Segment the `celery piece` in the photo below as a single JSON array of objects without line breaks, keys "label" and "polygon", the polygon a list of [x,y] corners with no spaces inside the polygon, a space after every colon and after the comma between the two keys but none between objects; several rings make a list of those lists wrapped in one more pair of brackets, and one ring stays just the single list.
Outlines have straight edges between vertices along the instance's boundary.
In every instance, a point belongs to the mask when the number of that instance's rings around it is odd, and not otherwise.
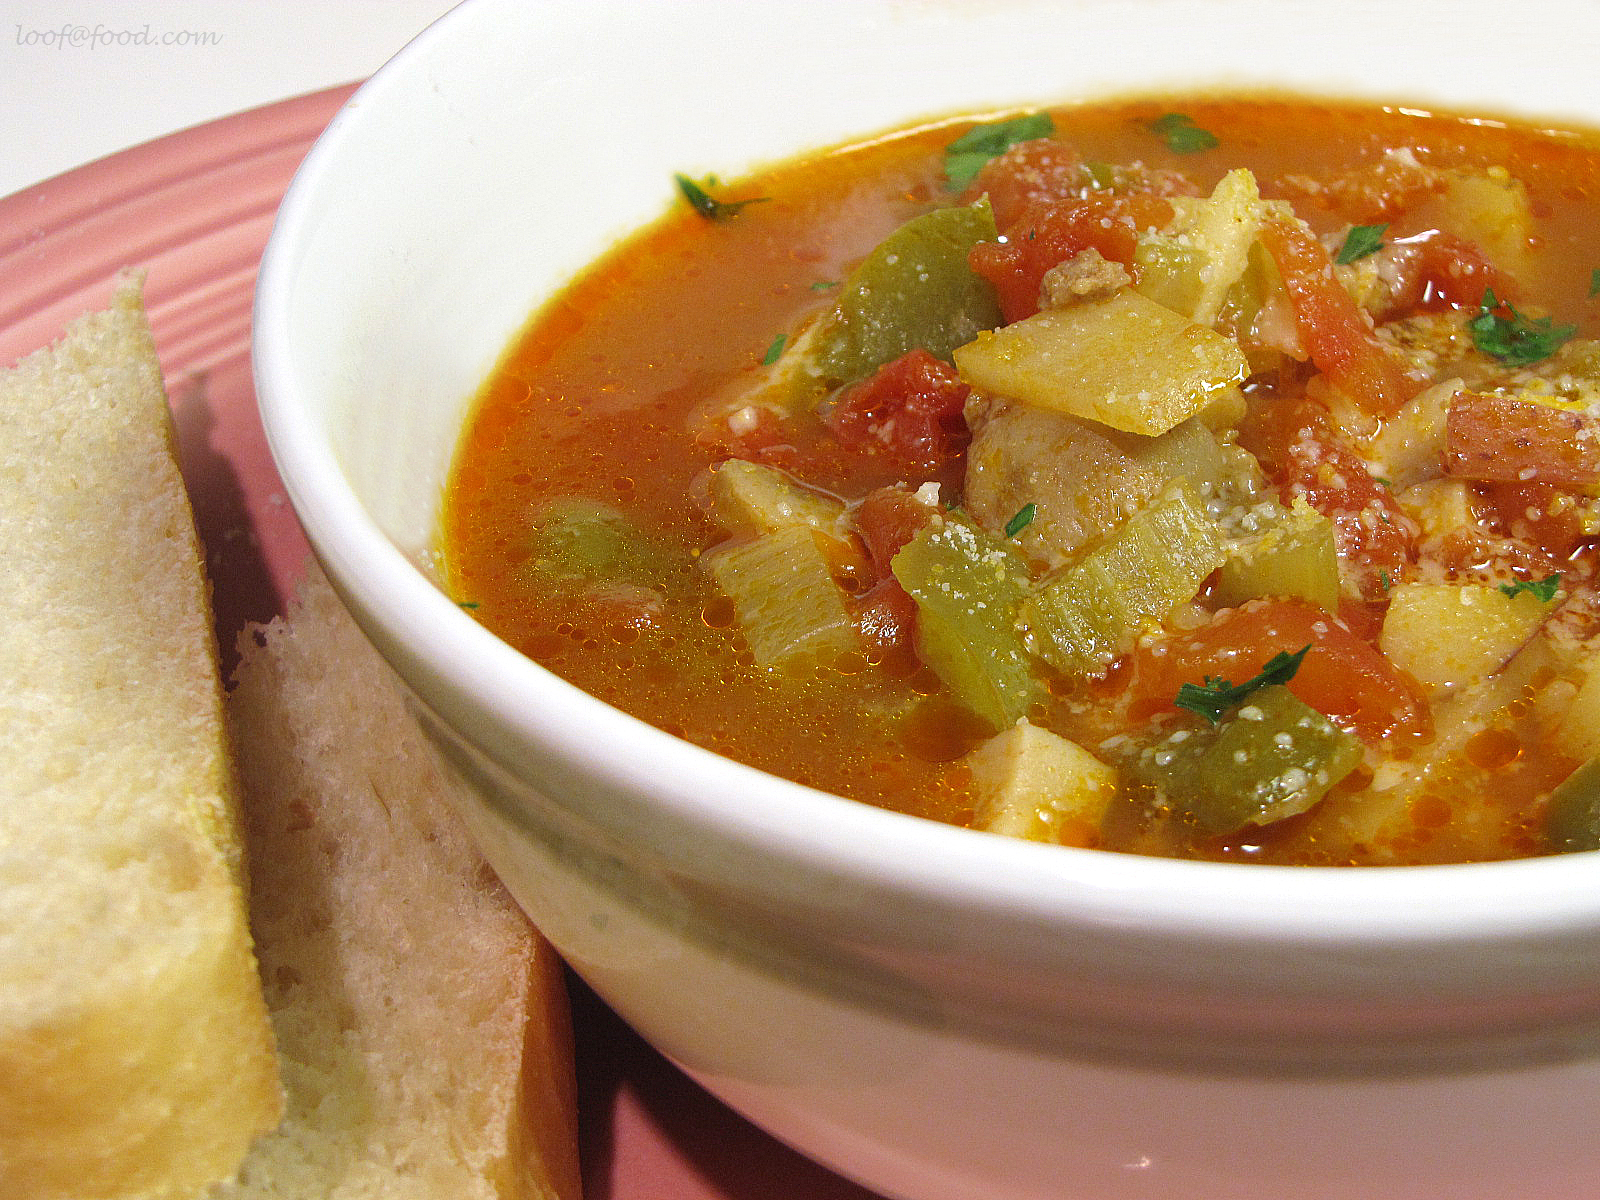
[{"label": "celery piece", "polygon": [[812,372],[833,385],[857,380],[912,349],[922,348],[947,361],[953,350],[1002,320],[992,286],[968,267],[967,256],[974,245],[998,236],[987,198],[972,205],[938,209],[908,221],[877,246],[848,276],[833,311],[822,318],[813,352]]},{"label": "celery piece", "polygon": [[1334,526],[1326,517],[1298,498],[1290,509],[1269,501],[1253,506],[1247,515],[1250,529],[1228,540],[1214,595],[1219,604],[1234,607],[1258,596],[1300,597],[1330,612],[1337,612],[1340,591]]},{"label": "celery piece", "polygon": [[917,640],[920,656],[960,703],[996,730],[1010,726],[1025,715],[1037,689],[1014,620],[1024,588],[1024,567],[1017,552],[958,513],[949,513],[918,532],[892,560],[891,571],[916,603],[918,618]]},{"label": "celery piece", "polygon": [[1172,807],[1207,833],[1233,834],[1248,826],[1268,824],[1309,810],[1360,763],[1364,753],[1360,739],[1336,726],[1280,684],[1259,689],[1231,717],[1215,727],[1189,722],[1141,751],[1128,763],[1131,776],[1161,793]]},{"label": "celery piece", "polygon": [[793,524],[752,539],[724,544],[703,555],[702,563],[718,587],[733,603],[737,623],[758,665],[768,669],[805,661],[818,662],[861,648],[842,593],[832,576],[829,561],[811,528]]},{"label": "celery piece", "polygon": [[1075,742],[1023,720],[997,734],[962,758],[971,773],[976,801],[974,827],[989,832],[1050,843],[1091,844],[1117,787],[1117,772]]},{"label": "celery piece", "polygon": [[1143,629],[1165,618],[1176,606],[1193,598],[1206,578],[1223,562],[1219,529],[1205,513],[1187,484],[1180,480],[1170,485],[1157,500],[1076,562],[1045,580],[1024,599],[1017,614],[1028,650],[1065,673],[1081,675],[1099,672],[1132,647],[1133,640]]},{"label": "celery piece", "polygon": [[1158,233],[1149,233],[1140,238],[1135,249],[1134,263],[1137,273],[1137,291],[1170,309],[1185,315],[1193,313],[1201,301],[1203,288],[1201,273],[1205,258],[1197,248],[1181,240]]},{"label": "celery piece", "polygon": [[1239,168],[1227,173],[1207,198],[1174,197],[1175,219],[1167,228],[1142,234],[1135,252],[1139,292],[1205,326],[1215,327],[1233,288],[1246,275],[1261,219],[1262,204],[1256,180],[1250,170]]},{"label": "celery piece", "polygon": [[801,525],[834,534],[846,511],[843,501],[807,488],[779,468],[738,459],[728,459],[714,468],[709,476],[712,517],[733,536],[759,536],[790,525]]},{"label": "celery piece", "polygon": [[590,582],[647,585],[658,582],[665,572],[662,550],[626,514],[607,504],[580,496],[558,498],[545,506],[534,521],[530,538],[531,562],[537,570],[558,578]]},{"label": "celery piece", "polygon": [[1552,849],[1558,852],[1570,852],[1600,849],[1600,756],[1585,762],[1551,792],[1546,813],[1545,829],[1547,839]]},{"label": "celery piece", "polygon": [[954,350],[954,361],[964,380],[981,391],[1100,422],[1123,431],[1151,436],[1163,433],[1206,408],[1219,393],[1245,379],[1249,366],[1236,342],[1129,288],[1105,298],[1042,312],[985,333]]}]

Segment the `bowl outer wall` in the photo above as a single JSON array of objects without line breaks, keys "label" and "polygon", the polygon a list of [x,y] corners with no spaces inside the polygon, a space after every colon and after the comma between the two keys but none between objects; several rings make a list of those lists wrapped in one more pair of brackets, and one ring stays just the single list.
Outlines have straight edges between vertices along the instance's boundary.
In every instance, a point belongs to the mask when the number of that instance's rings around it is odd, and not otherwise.
[{"label": "bowl outer wall", "polygon": [[[1189,1024],[1198,1037],[1271,1025],[1281,1034],[1511,1030],[1592,1017],[1600,1006],[1600,903],[1591,856],[1478,866],[1351,872],[1169,862],[1041,847],[939,827],[823,795],[717,758],[607,708],[517,655],[461,612],[427,576],[438,493],[466,403],[534,306],[614,238],[662,211],[672,170],[733,172],[918,117],[1193,84],[1275,86],[1574,120],[1597,115],[1587,87],[1587,7],[1563,2],[1528,9],[1508,28],[1500,4],[1416,3],[1393,40],[1393,6],[1082,0],[1076,3],[793,3],[672,5],[472,1],[431,27],[355,96],[307,158],[282,207],[257,288],[256,371],[265,427],[287,489],[317,554],[361,623],[434,714],[642,876],[674,879],[739,921],[759,912],[803,945],[903,974],[1010,1029],[1064,1019],[1126,1030]],[[381,395],[388,415],[361,420],[362,401]]]}]

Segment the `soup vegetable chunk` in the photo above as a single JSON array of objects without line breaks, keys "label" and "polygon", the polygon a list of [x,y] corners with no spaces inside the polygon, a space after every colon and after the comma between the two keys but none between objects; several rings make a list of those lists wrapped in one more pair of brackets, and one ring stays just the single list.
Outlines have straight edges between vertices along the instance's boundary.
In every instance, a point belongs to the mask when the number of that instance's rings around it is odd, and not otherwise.
[{"label": "soup vegetable chunk", "polygon": [[1487,860],[1600,847],[1600,339],[1600,147],[1590,135],[1390,108],[1266,97],[1191,96],[927,124],[728,182],[684,171],[670,215],[613,250],[536,316],[486,384],[463,438],[445,500],[441,559],[458,600],[513,645],[596,696],[721,754],[860,801],[1019,838],[1134,853],[1289,864],[1368,865]]}]

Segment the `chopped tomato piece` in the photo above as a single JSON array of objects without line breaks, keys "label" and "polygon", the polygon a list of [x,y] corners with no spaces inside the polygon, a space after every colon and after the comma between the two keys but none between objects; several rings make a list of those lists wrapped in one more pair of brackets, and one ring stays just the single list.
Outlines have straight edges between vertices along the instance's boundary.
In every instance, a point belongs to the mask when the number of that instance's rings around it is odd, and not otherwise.
[{"label": "chopped tomato piece", "polygon": [[1139,232],[1164,225],[1172,219],[1171,203],[1160,195],[1138,194],[1099,197],[1030,207],[1017,221],[1006,227],[1004,241],[979,243],[968,255],[972,269],[993,284],[1006,322],[1018,321],[1039,311],[1040,288],[1046,272],[1088,248],[1132,270]]},{"label": "chopped tomato piece", "polygon": [[1380,599],[1391,584],[1398,582],[1416,554],[1413,527],[1388,488],[1374,478],[1359,455],[1341,437],[1327,408],[1311,397],[1279,397],[1252,405],[1240,427],[1240,443],[1258,458],[1286,504],[1299,496],[1333,522],[1337,550],[1347,574],[1354,576],[1364,599]]},{"label": "chopped tomato piece", "polygon": [[1516,284],[1511,278],[1492,264],[1476,244],[1452,234],[1433,231],[1392,245],[1390,257],[1394,268],[1391,305],[1387,314],[1390,318],[1426,311],[1467,308],[1477,309],[1487,289],[1503,299],[1516,299]]},{"label": "chopped tomato piece", "polygon": [[938,509],[906,486],[889,486],[876,489],[867,495],[855,509],[854,518],[855,528],[879,576],[889,578],[892,559],[937,513]]},{"label": "chopped tomato piece", "polygon": [[1506,483],[1546,483],[1561,486],[1588,486],[1600,480],[1600,422],[1583,411],[1492,394],[1458,391],[1451,400],[1446,423],[1447,445],[1445,460],[1446,474],[1478,481]]},{"label": "chopped tomato piece", "polygon": [[1306,199],[1332,212],[1353,225],[1392,222],[1409,209],[1444,190],[1447,182],[1445,174],[1437,168],[1420,163],[1409,153],[1387,155],[1378,161],[1321,177],[1290,174],[1279,181],[1280,190],[1292,199]]},{"label": "chopped tomato piece", "polygon": [[1528,542],[1541,551],[1552,568],[1568,559],[1582,545],[1594,539],[1595,504],[1592,498],[1562,489],[1547,483],[1489,483],[1482,486],[1484,505],[1489,516],[1506,535]]},{"label": "chopped tomato piece", "polygon": [[1377,336],[1367,316],[1335,276],[1332,258],[1319,240],[1302,224],[1285,220],[1271,220],[1262,224],[1259,237],[1284,279],[1300,340],[1314,365],[1336,389],[1368,413],[1379,416],[1391,415],[1420,391],[1424,383]]},{"label": "chopped tomato piece", "polygon": [[1051,137],[1019,143],[987,162],[963,197],[969,201],[987,194],[999,227],[1006,230],[1032,207],[1136,193],[1165,196],[1198,194],[1200,189],[1189,176],[1178,170],[1131,165],[1085,164],[1076,148]]},{"label": "chopped tomato piece", "polygon": [[885,451],[904,466],[930,471],[961,456],[971,436],[962,414],[970,390],[951,366],[919,348],[883,365],[874,374],[842,390],[823,420],[845,446]]},{"label": "chopped tomato piece", "polygon": [[921,666],[915,646],[916,602],[895,578],[888,576],[860,596],[847,602],[855,624],[869,652],[884,666],[896,674],[911,674]]},{"label": "chopped tomato piece", "polygon": [[1300,699],[1370,743],[1391,736],[1431,736],[1432,714],[1420,685],[1337,619],[1306,601],[1270,598],[1219,612],[1209,624],[1140,646],[1133,659],[1132,689],[1135,719],[1175,708],[1173,702],[1182,683],[1203,684],[1209,676],[1240,684],[1256,676],[1273,656],[1311,647],[1288,686]]},{"label": "chopped tomato piece", "polygon": [[967,190],[971,198],[987,194],[998,226],[1003,229],[1020,217],[1032,204],[1062,200],[1080,192],[1085,182],[1083,163],[1076,149],[1064,142],[1046,137],[1018,143],[986,163]]},{"label": "chopped tomato piece", "polygon": [[794,461],[796,452],[792,435],[782,418],[770,409],[757,406],[751,406],[736,413],[697,423],[694,429],[695,441],[701,446],[718,457],[734,457],[777,465],[789,465]]}]

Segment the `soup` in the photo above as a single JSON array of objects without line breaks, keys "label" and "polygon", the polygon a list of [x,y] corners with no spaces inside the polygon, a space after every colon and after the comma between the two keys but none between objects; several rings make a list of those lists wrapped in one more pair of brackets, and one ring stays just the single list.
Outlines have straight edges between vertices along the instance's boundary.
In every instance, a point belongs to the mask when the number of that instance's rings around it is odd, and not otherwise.
[{"label": "soup", "polygon": [[1389,108],[1269,98],[1193,97],[1077,107],[908,128],[728,182],[680,175],[674,211],[617,247],[537,314],[483,387],[460,445],[443,506],[442,557],[452,593],[494,632],[587,692],[706,748],[805,784],[918,816],[1036,840],[1146,854],[1290,864],[1409,864],[1528,856],[1600,845],[1600,636],[1593,565],[1600,531],[1599,149],[1589,135]]}]

